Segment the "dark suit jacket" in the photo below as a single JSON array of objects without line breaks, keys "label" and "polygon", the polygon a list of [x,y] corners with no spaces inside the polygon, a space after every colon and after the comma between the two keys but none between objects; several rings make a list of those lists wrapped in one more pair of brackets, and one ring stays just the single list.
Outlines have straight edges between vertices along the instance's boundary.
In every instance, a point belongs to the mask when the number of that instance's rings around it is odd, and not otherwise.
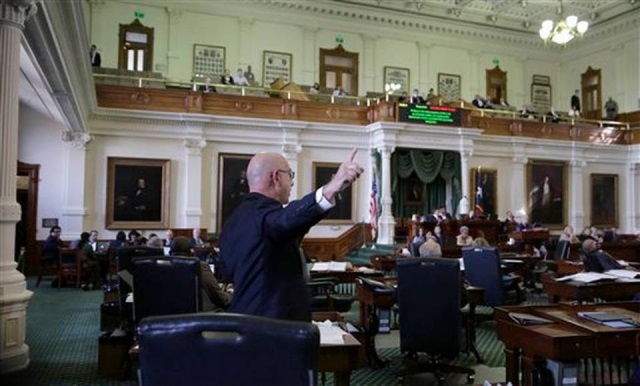
[{"label": "dark suit jacket", "polygon": [[100,53],[96,52],[92,59],[92,66],[97,67],[101,67],[101,57]]},{"label": "dark suit jacket", "polygon": [[576,95],[574,93],[571,98],[571,107],[576,110],[579,111],[581,110],[580,102],[580,98]]},{"label": "dark suit jacket", "polygon": [[284,209],[278,201],[257,193],[248,193],[224,225],[220,237],[220,254],[223,276],[232,281],[235,290],[229,312],[256,315],[282,319],[310,321],[311,316],[310,297],[303,274],[303,269],[298,242],[314,224],[320,221],[325,213],[315,200],[315,191],[298,200],[290,202]]},{"label": "dark suit jacket", "polygon": [[589,261],[591,271],[602,272],[614,269],[624,269],[624,267],[608,253],[602,250],[598,250],[588,254],[586,256]]}]

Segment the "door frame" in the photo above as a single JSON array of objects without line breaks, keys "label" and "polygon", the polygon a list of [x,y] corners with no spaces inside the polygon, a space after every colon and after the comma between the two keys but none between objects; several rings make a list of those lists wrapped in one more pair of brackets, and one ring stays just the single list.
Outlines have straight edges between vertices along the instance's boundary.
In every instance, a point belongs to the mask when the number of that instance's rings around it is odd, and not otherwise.
[{"label": "door frame", "polygon": [[25,273],[30,274],[35,274],[32,269],[36,267],[36,263],[35,259],[39,258],[39,250],[37,246],[36,234],[37,230],[37,214],[38,198],[39,174],[40,164],[30,164],[18,161],[17,166],[17,176],[28,176],[28,197],[27,202],[26,225],[25,223],[26,232]]}]

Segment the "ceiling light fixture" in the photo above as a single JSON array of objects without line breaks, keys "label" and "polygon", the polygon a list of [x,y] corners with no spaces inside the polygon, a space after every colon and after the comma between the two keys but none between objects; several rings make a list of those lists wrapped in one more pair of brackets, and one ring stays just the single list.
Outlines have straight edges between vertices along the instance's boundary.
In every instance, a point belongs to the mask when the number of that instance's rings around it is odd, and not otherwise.
[{"label": "ceiling light fixture", "polygon": [[546,42],[551,41],[559,45],[563,45],[571,41],[577,36],[582,36],[588,29],[589,24],[586,20],[579,21],[577,16],[571,15],[562,20],[560,20],[555,23],[550,19],[543,21],[539,34],[542,39]]}]

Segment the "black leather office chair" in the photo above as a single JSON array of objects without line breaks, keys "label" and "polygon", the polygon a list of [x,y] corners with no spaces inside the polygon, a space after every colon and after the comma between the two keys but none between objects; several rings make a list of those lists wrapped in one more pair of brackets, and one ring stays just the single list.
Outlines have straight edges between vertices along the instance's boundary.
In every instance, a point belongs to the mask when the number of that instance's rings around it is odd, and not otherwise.
[{"label": "black leather office chair", "polygon": [[[497,248],[493,247],[466,247],[462,249],[464,265],[465,269],[464,273],[466,282],[475,287],[480,287],[484,289],[484,300],[483,304],[492,307],[509,303],[520,303],[523,299],[523,295],[520,286],[521,278],[518,276],[503,276],[500,261],[500,257]],[[512,291],[515,295],[515,298],[509,298],[508,296]]]},{"label": "black leather office chair", "polygon": [[[126,247],[122,247],[117,250],[116,265],[116,270],[118,273],[118,283],[121,314],[126,315],[131,308],[126,307],[126,298],[128,294],[132,292],[132,286],[125,280],[123,276],[131,277],[133,274],[133,267],[132,260],[137,257],[163,256],[165,251],[161,248],[154,248],[143,246],[128,246]],[[122,275],[120,271],[125,271]]]},{"label": "black leather office chair", "polygon": [[195,258],[179,257],[168,257],[137,258],[133,260],[134,272],[133,290],[134,312],[135,323],[139,323],[142,318],[149,316],[165,315],[200,312],[202,303],[201,294],[201,265],[199,260]]},{"label": "black leather office chair", "polygon": [[[468,382],[472,384],[475,374],[474,370],[441,362],[443,358],[450,359],[459,355],[461,348],[462,330],[461,296],[462,286],[460,269],[458,260],[434,258],[417,258],[398,261],[398,285],[397,290],[400,318],[400,351],[406,354],[404,365],[400,372],[400,376],[424,372],[435,372],[440,382],[444,381],[443,373],[466,373]],[[425,353],[428,360],[418,360],[418,353]]]},{"label": "black leather office chair", "polygon": [[409,243],[409,248],[410,256],[414,258],[420,257],[420,252],[419,250],[422,243]]},{"label": "black leather office chair", "polygon": [[255,385],[270,386],[296,386],[317,384],[314,367],[319,350],[319,332],[317,327],[310,323],[279,320],[246,315],[201,313],[200,314],[144,318],[136,329],[140,347],[140,386],[173,385],[206,386],[214,385],[237,386]]},{"label": "black leather office chair", "polygon": [[564,260],[568,259],[570,252],[570,242],[567,240],[561,240],[557,243],[554,255],[554,260]]},{"label": "black leather office chair", "polygon": [[333,311],[342,312],[340,313],[348,312],[351,308],[352,304],[355,300],[355,296],[353,294],[345,293],[339,293],[335,288],[341,283],[336,277],[324,277],[322,278],[314,279],[307,283],[307,287],[309,288],[311,297],[311,306],[312,312]]}]

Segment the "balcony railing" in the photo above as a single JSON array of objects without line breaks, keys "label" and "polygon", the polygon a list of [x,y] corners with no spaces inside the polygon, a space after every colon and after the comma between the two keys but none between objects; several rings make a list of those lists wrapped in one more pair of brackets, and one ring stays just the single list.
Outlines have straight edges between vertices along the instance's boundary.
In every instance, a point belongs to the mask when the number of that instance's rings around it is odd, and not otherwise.
[{"label": "balcony railing", "polygon": [[[127,76],[107,74],[94,74],[99,107],[171,112],[208,114],[220,116],[235,116],[270,119],[293,120],[341,124],[366,125],[375,122],[398,122],[397,95],[370,93],[367,97],[345,96],[335,96],[323,93],[313,94],[304,91],[295,85],[288,85],[282,89],[214,84],[215,92],[199,91],[206,85],[202,82],[186,82],[146,76]],[[446,102],[437,97],[429,101],[433,104],[442,104],[462,109],[462,127],[483,129],[485,135],[517,136],[558,140],[580,141],[605,144],[640,144],[640,136],[633,135],[640,124],[584,119],[562,115],[553,123],[548,115],[525,114],[517,110],[477,109],[466,101]]]}]

